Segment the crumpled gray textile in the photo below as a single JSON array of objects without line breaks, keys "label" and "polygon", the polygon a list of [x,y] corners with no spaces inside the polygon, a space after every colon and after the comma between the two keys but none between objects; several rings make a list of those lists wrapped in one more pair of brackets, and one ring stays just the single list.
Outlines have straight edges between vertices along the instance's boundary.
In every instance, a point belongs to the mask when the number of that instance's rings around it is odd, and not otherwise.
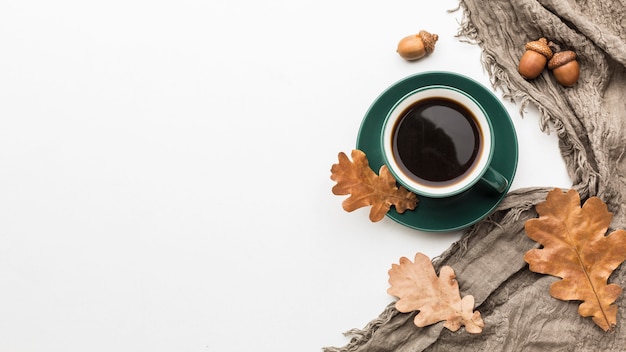
[{"label": "crumpled gray textile", "polygon": [[[626,0],[460,0],[465,19],[459,33],[460,38],[479,45],[483,51],[482,59],[494,87],[519,104],[521,112],[529,104],[535,104],[541,113],[540,129],[547,131],[552,123],[558,135],[560,151],[572,180],[572,187],[579,192],[583,201],[592,196],[598,196],[607,204],[614,217],[609,231],[626,227],[626,185]],[[538,185],[539,187],[515,190],[509,193],[494,214],[469,229],[460,240],[432,261],[436,267],[450,265],[456,272],[462,296],[473,295],[486,325],[482,334],[469,334],[464,329],[454,332],[444,329],[441,322],[421,329],[413,325],[414,313],[399,313],[391,304],[364,328],[351,330],[345,333],[353,338],[346,346],[324,348],[325,352],[370,351],[381,352],[456,351],[626,351],[626,292],[618,298],[617,327],[606,333],[591,321],[578,315],[578,301],[567,302],[554,299],[548,293],[549,285],[559,279],[531,272],[523,259],[524,252],[539,245],[528,238],[524,230],[524,221],[537,216],[534,206],[545,199],[552,185]],[[527,81],[518,74],[517,66],[526,42],[545,37],[564,49],[576,51],[581,67],[580,79],[574,87],[566,88],[560,86],[548,70],[534,80]],[[621,265],[608,280],[626,289],[626,265]]]}]

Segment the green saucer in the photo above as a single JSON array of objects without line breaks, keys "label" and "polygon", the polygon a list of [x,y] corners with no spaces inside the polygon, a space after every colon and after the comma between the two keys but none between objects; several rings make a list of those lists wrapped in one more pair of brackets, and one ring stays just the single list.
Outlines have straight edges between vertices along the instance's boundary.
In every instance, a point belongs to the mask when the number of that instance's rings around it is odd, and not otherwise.
[{"label": "green saucer", "polygon": [[517,136],[511,119],[501,102],[486,88],[470,78],[452,72],[426,72],[407,77],[397,82],[383,92],[371,105],[361,124],[357,140],[357,148],[365,153],[372,169],[376,171],[385,163],[380,144],[380,137],[384,120],[397,101],[409,92],[425,86],[436,85],[450,86],[466,92],[476,99],[489,115],[494,129],[495,139],[495,150],[490,166],[507,178],[509,183],[504,193],[496,193],[480,182],[464,193],[448,198],[433,198],[418,196],[419,202],[416,209],[399,214],[393,206],[387,214],[390,218],[408,227],[424,231],[455,231],[469,226],[491,214],[505,196],[511,185],[517,168],[518,154]]}]

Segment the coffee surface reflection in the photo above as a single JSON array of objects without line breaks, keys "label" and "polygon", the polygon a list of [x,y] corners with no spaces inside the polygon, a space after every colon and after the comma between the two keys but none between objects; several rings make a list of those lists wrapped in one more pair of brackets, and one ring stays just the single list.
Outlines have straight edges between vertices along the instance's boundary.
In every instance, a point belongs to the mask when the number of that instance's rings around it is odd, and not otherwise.
[{"label": "coffee surface reflection", "polygon": [[477,160],[481,147],[481,132],[473,114],[464,106],[459,103],[449,99],[440,97],[432,97],[415,102],[403,111],[394,129],[394,136],[392,140],[394,157],[398,160],[403,172],[418,182],[428,186],[439,187],[451,185],[463,179],[465,175],[469,174]]}]

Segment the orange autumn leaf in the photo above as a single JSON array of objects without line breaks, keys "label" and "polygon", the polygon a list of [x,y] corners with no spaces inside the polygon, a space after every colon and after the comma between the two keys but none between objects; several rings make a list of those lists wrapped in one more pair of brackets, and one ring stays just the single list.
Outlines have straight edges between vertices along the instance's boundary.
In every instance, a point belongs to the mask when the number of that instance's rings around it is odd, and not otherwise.
[{"label": "orange autumn leaf", "polygon": [[548,195],[546,201],[535,206],[540,217],[526,221],[525,228],[528,236],[544,247],[530,250],[523,256],[531,271],[562,278],[550,286],[550,296],[562,300],[581,300],[578,311],[582,317],[591,317],[596,324],[606,332],[616,325],[617,307],[614,303],[622,290],[617,284],[607,284],[610,275],[626,258],[626,231],[619,229],[605,236],[613,216],[602,201],[596,197],[589,198],[582,207],[579,194],[573,189],[565,193],[559,189],[553,189]]},{"label": "orange autumn leaf", "polygon": [[469,333],[481,333],[484,324],[479,311],[473,311],[474,305],[474,297],[470,295],[461,298],[458,283],[455,278],[455,274],[452,268],[448,266],[442,266],[438,278],[431,262],[427,256],[421,253],[416,253],[413,263],[407,257],[402,257],[399,264],[393,264],[389,272],[389,282],[391,286],[386,292],[400,299],[394,304],[397,310],[403,313],[419,311],[414,320],[415,326],[422,327],[445,320],[444,327],[456,332],[463,324]]},{"label": "orange autumn leaf", "polygon": [[382,220],[393,204],[397,212],[402,213],[407,210],[414,210],[418,201],[416,195],[402,187],[397,187],[395,179],[385,165],[381,166],[378,175],[371,169],[365,153],[359,150],[352,150],[352,161],[349,160],[346,154],[342,152],[338,155],[339,163],[331,166],[331,180],[338,182],[332,189],[333,195],[351,195],[341,203],[344,210],[351,212],[359,208],[371,205],[369,217],[372,222],[376,222]]}]

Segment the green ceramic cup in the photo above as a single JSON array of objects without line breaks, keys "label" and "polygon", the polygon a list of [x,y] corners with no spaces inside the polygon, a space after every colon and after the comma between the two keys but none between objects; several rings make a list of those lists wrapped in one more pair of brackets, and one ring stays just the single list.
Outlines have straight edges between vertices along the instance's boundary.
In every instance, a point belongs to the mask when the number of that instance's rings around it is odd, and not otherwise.
[{"label": "green ceramic cup", "polygon": [[448,197],[436,197],[420,196],[416,209],[399,213],[392,207],[387,214],[389,218],[405,226],[419,230],[441,232],[458,230],[474,224],[492,213],[504,198],[514,179],[517,167],[518,157],[517,137],[513,123],[507,111],[497,97],[486,87],[470,78],[453,72],[436,71],[418,73],[404,78],[394,83],[382,92],[373,102],[365,114],[358,132],[356,148],[364,152],[367,156],[370,167],[374,170],[378,170],[386,163],[381,141],[383,130],[383,124],[390,112],[403,98],[420,89],[435,86],[452,87],[471,96],[485,112],[489,118],[494,134],[492,140],[493,153],[489,167],[504,176],[509,182],[504,192],[498,192],[481,180],[464,192]]},{"label": "green ceramic cup", "polygon": [[507,189],[509,181],[500,173],[490,166],[494,152],[495,141],[494,130],[488,114],[470,94],[453,87],[442,85],[429,85],[412,91],[399,99],[387,115],[383,123],[383,131],[380,138],[383,155],[386,164],[398,182],[411,191],[419,195],[437,198],[451,197],[466,191],[480,181],[499,193]]}]

